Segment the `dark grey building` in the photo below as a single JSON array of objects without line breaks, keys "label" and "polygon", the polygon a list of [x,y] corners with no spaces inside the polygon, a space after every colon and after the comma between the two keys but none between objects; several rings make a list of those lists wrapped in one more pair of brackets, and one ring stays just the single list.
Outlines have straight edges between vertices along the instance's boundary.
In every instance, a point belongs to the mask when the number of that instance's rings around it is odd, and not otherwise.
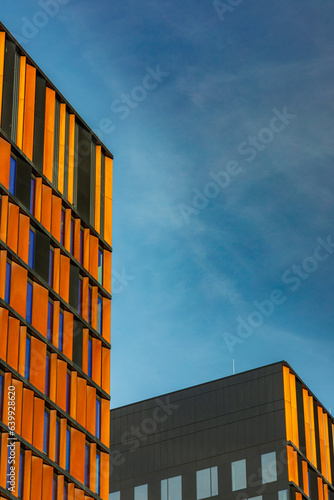
[{"label": "dark grey building", "polygon": [[299,500],[303,498],[315,500],[334,500],[334,491],[332,479],[334,472],[333,418],[323,407],[286,362],[278,363],[119,408],[111,411],[111,455],[110,500],[199,500],[209,498],[229,500]]}]

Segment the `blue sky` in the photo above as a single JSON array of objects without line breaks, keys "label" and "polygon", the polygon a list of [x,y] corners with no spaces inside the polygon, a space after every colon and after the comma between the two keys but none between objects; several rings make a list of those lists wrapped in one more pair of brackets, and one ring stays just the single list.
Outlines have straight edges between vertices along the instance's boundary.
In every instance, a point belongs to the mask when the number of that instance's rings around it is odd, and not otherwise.
[{"label": "blue sky", "polygon": [[[334,256],[330,241],[334,241],[333,109],[334,95],[333,82],[334,36],[332,28],[334,5],[330,0],[279,0],[245,0],[228,12],[217,12],[213,2],[164,0],[125,0],[120,2],[73,0],[30,1],[10,0],[2,6],[2,21],[114,154],[113,273],[113,312],[112,407],[122,405],[232,374],[232,359],[238,372],[286,359],[325,405],[334,411],[333,381],[334,325],[333,305],[334,287]],[[221,185],[211,183],[218,174]]]}]

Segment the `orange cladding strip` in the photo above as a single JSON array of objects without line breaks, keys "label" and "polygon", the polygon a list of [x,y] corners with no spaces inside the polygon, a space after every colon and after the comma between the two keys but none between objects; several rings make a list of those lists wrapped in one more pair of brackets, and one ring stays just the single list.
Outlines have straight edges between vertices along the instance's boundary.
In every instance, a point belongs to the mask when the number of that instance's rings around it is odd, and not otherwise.
[{"label": "orange cladding strip", "polygon": [[60,306],[60,302],[56,301],[55,301],[53,305],[53,328],[52,343],[53,343],[55,347],[59,348],[59,322]]},{"label": "orange cladding strip", "polygon": [[54,91],[48,87],[46,89],[45,112],[45,119],[44,142],[43,172],[43,174],[53,183],[53,168],[54,146],[54,138],[55,116],[55,101],[56,95]]},{"label": "orange cladding strip", "polygon": [[31,498],[31,479],[32,457],[32,452],[26,449],[25,454],[25,466],[24,470],[23,487],[23,500],[30,500]]},{"label": "orange cladding strip", "polygon": [[55,248],[54,253],[54,267],[53,284],[53,288],[55,292],[59,294],[60,282],[60,250],[59,248]]},{"label": "orange cladding strip", "polygon": [[85,434],[71,427],[71,437],[70,460],[70,474],[82,483],[85,484]]},{"label": "orange cladding strip", "polygon": [[107,292],[111,294],[111,260],[112,256],[110,251],[108,250],[104,250],[103,253],[103,286],[106,290]]},{"label": "orange cladding strip", "polygon": [[101,231],[101,174],[101,146],[96,145],[95,172],[95,214],[94,227],[99,234]]},{"label": "orange cladding strip", "polygon": [[20,314],[21,316],[25,318],[26,310],[27,280],[27,270],[23,268],[14,262],[12,262],[11,280],[10,299],[10,306]]},{"label": "orange cladding strip", "polygon": [[41,500],[42,490],[42,483],[43,465],[43,461],[40,457],[32,456],[32,461],[31,484],[31,490],[33,493],[33,500]]},{"label": "orange cladding strip", "polygon": [[[329,434],[328,423],[328,417],[327,413],[324,412],[324,421],[325,441],[325,448],[327,467],[327,477],[328,481],[332,484],[332,474],[331,469],[330,450]],[[334,445],[333,447],[333,452],[334,450]]]},{"label": "orange cladding strip", "polygon": [[64,476],[62,476],[58,475],[57,488],[57,494],[56,498],[58,499],[59,498],[61,499],[63,495],[64,491]]},{"label": "orange cladding strip", "polygon": [[[3,405],[3,415],[2,419],[4,424],[8,426],[8,399],[7,402],[4,398]],[[12,386],[11,380],[12,382],[12,377],[10,372],[5,372],[4,381],[4,387],[6,392],[11,384]]]},{"label": "orange cladding strip", "polygon": [[44,423],[44,413],[45,401],[37,397],[34,397],[34,404],[33,427],[33,438],[32,443],[38,450],[43,451]]},{"label": "orange cladding strip", "polygon": [[319,431],[320,456],[321,458],[321,472],[324,477],[327,478],[326,464],[325,447],[324,437],[323,416],[323,412],[321,407],[317,406],[318,425]]},{"label": "orange cladding strip", "polygon": [[0,32],[0,122],[1,124],[2,107],[3,87],[4,69],[5,49],[5,39],[6,37],[5,32]]},{"label": "orange cladding strip", "polygon": [[[6,271],[7,263],[7,251],[5,250],[0,250],[0,297],[5,300],[6,280]],[[1,346],[0,348],[0,353],[1,351]],[[5,356],[6,358],[6,353]]]},{"label": "orange cladding strip", "polygon": [[306,495],[309,496],[309,487],[308,470],[308,466],[307,462],[303,460],[302,463],[303,481],[303,489]]},{"label": "orange cladding strip", "polygon": [[75,259],[80,262],[80,229],[81,223],[80,219],[75,219],[74,224],[74,249],[73,254]]},{"label": "orange cladding strip", "polygon": [[[0,308],[0,358],[5,361],[6,360],[7,352],[8,327],[8,310],[1,307]],[[0,267],[0,271],[2,271],[1,265]],[[0,258],[1,256],[1,251],[0,253]],[[1,277],[1,272],[0,275]]]},{"label": "orange cladding strip", "polygon": [[8,334],[7,357],[7,363],[13,368],[17,371],[18,367],[19,349],[20,321],[12,317],[9,317],[8,330]]},{"label": "orange cladding strip", "polygon": [[95,435],[96,414],[95,410],[96,406],[96,389],[89,385],[87,385],[87,403],[86,408],[87,406],[86,415],[86,428],[91,434]]},{"label": "orange cladding strip", "polygon": [[321,478],[319,477],[317,477],[318,493],[318,500],[324,500],[323,495],[323,482]]},{"label": "orange cladding strip", "polygon": [[7,468],[8,464],[7,462],[8,450],[7,446],[9,434],[7,433],[2,433],[1,435],[2,437],[1,441],[0,468],[0,485],[2,488],[6,488],[7,480]]},{"label": "orange cladding strip", "polygon": [[97,329],[97,314],[98,294],[98,287],[94,287],[93,285],[92,290],[92,295],[91,314],[91,324],[93,328]]},{"label": "orange cladding strip", "polygon": [[75,488],[75,500],[84,500],[84,492],[83,490],[79,490],[78,488]]},{"label": "orange cladding strip", "polygon": [[32,314],[32,325],[45,337],[47,337],[48,310],[48,290],[42,286],[35,282],[33,284],[33,291]]},{"label": "orange cladding strip", "polygon": [[[7,190],[9,187],[10,163],[11,147],[10,143],[9,143],[2,138],[0,136],[0,162],[1,166],[0,173],[0,183],[4,185]],[[0,105],[1,107],[1,103],[0,101]],[[1,60],[0,63],[1,65]]]},{"label": "orange cladding strip", "polygon": [[112,180],[113,170],[113,161],[111,158],[105,157],[105,189],[104,212],[104,238],[106,242],[110,245],[112,245],[112,192],[113,184],[112,186],[113,178]]},{"label": "orange cladding strip", "polygon": [[110,443],[110,406],[109,401],[103,398],[101,400],[101,439],[102,443],[109,447]]},{"label": "orange cladding strip", "polygon": [[[8,196],[3,195],[1,198],[1,204],[0,225],[0,238],[5,244],[7,241],[7,233],[8,213],[8,207],[9,203],[8,200]],[[2,169],[0,169],[1,173]]]},{"label": "orange cladding strip", "polygon": [[32,442],[33,428],[33,418],[34,410],[33,412],[34,404],[34,395],[33,391],[23,388],[23,399],[22,422],[22,438],[26,440],[31,443]]},{"label": "orange cladding strip", "polygon": [[51,410],[50,413],[50,421],[49,442],[49,450],[48,454],[51,460],[55,462],[56,454],[56,427],[57,411],[55,410]]},{"label": "orange cladding strip", "polygon": [[[84,379],[78,376],[77,379],[77,419],[78,423],[84,427],[86,427],[86,407],[87,381]],[[95,405],[94,408],[95,410]]]},{"label": "orange cladding strip", "polygon": [[24,326],[20,326],[20,334],[19,355],[19,362],[18,369],[19,373],[23,376],[25,375],[25,363],[26,343],[26,338],[27,332],[26,334],[27,328]]},{"label": "orange cladding strip", "polygon": [[101,457],[100,478],[100,496],[102,500],[108,500],[109,498],[109,471],[110,463],[109,465],[110,458],[108,454],[103,452],[101,452]]},{"label": "orange cladding strip", "polygon": [[75,144],[75,115],[70,113],[69,118],[69,136],[68,169],[68,194],[67,198],[70,203],[73,204],[74,178],[74,166]]},{"label": "orange cladding strip", "polygon": [[56,402],[56,398],[57,378],[57,354],[53,353],[51,354],[50,371],[50,396],[49,396],[52,401]]},{"label": "orange cladding strip", "polygon": [[28,64],[27,63],[26,70],[26,77],[25,100],[24,119],[23,142],[23,151],[26,155],[32,162],[33,159],[33,151],[34,129],[35,103],[36,75],[36,68]]},{"label": "orange cladding strip", "polygon": [[66,209],[65,212],[65,219],[64,238],[64,246],[69,253],[71,249],[71,209]]},{"label": "orange cladding strip", "polygon": [[19,228],[18,251],[18,256],[28,265],[29,245],[29,238],[30,222],[30,218],[20,213],[19,218]]},{"label": "orange cladding strip", "polygon": [[96,482],[96,443],[91,443],[90,448],[90,484],[93,490],[95,490],[94,489]]},{"label": "orange cladding strip", "polygon": [[67,419],[61,417],[60,422],[60,434],[59,455],[59,465],[64,469],[65,469],[66,461],[66,439],[67,423]]},{"label": "orange cladding strip", "polygon": [[82,359],[82,369],[84,372],[84,373],[88,374],[88,348],[89,330],[86,328],[84,328],[83,331],[83,343],[82,350],[83,348]]},{"label": "orange cladding strip", "polygon": [[90,235],[90,246],[89,271],[92,276],[97,280],[98,280],[98,258],[99,242],[98,238],[92,235]]},{"label": "orange cladding strip", "polygon": [[110,357],[111,350],[108,348],[102,347],[102,389],[109,394],[110,394],[110,361],[111,355]]},{"label": "orange cladding strip", "polygon": [[9,202],[8,213],[8,226],[7,245],[17,254],[18,235],[19,219],[19,207]]},{"label": "orange cladding strip", "polygon": [[42,493],[42,500],[49,500],[52,498],[53,488],[53,469],[50,465],[43,464],[43,472]]},{"label": "orange cladding strip", "polygon": [[317,456],[316,449],[315,430],[314,411],[313,396],[309,396],[309,409],[310,415],[311,435],[312,456],[312,461],[313,465],[317,468]]},{"label": "orange cladding strip", "polygon": [[102,342],[97,339],[93,338],[92,341],[92,378],[96,384],[100,386],[101,384],[101,372],[102,366],[101,368],[102,360],[102,353],[101,351],[102,347]]},{"label": "orange cladding strip", "polygon": [[[83,283],[82,302],[82,316],[88,323],[88,304],[89,284],[89,278],[84,277],[83,279]],[[5,280],[2,282],[5,283]],[[4,296],[4,291],[3,294]]]},{"label": "orange cladding strip", "polygon": [[32,384],[43,393],[45,389],[46,360],[46,345],[42,342],[34,337],[31,337],[31,348],[30,371],[30,377],[29,379]]},{"label": "orange cladding strip", "polygon": [[297,404],[296,391],[296,380],[295,376],[291,372],[290,375],[290,381],[291,403],[291,411],[292,433],[292,439],[294,444],[299,448],[299,444],[298,421]]},{"label": "orange cladding strip", "polygon": [[63,195],[64,189],[64,176],[65,154],[65,143],[66,121],[66,104],[61,102],[60,107],[59,133],[59,150],[58,173],[58,189]]},{"label": "orange cladding strip", "polygon": [[290,381],[290,375],[289,368],[285,366],[283,366],[283,373],[284,389],[285,411],[286,433],[286,437],[287,441],[292,441],[292,432],[291,409],[291,404]]},{"label": "orange cladding strip", "polygon": [[15,432],[19,435],[21,434],[22,412],[23,389],[23,383],[13,378],[12,380],[12,384],[15,388]]},{"label": "orange cladding strip", "polygon": [[90,230],[88,229],[84,229],[84,240],[83,259],[83,266],[89,273],[89,265],[90,263],[89,256],[90,234]]},{"label": "orange cladding strip", "polygon": [[63,351],[64,355],[68,357],[71,361],[72,359],[73,347],[73,314],[66,311],[64,311],[64,322],[63,343]]},{"label": "orange cladding strip", "polygon": [[26,73],[26,57],[21,55],[20,60],[20,65],[19,86],[18,105],[17,128],[17,133],[16,144],[22,151],[23,137],[24,110],[25,104],[25,95]]},{"label": "orange cladding strip", "polygon": [[111,339],[111,300],[107,298],[103,298],[103,303],[102,324],[102,335],[105,340],[110,343]]},{"label": "orange cladding strip", "polygon": [[77,411],[77,378],[78,374],[76,371],[72,371],[71,374],[71,382],[70,403],[70,414],[72,418],[76,419]]}]

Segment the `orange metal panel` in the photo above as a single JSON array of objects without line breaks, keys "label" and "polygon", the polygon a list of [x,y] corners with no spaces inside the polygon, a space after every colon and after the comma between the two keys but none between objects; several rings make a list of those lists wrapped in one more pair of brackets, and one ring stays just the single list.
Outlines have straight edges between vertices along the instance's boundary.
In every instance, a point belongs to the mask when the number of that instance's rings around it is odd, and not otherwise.
[{"label": "orange metal panel", "polygon": [[30,382],[38,389],[44,394],[45,388],[46,362],[46,345],[42,342],[34,337],[31,337],[31,348],[30,371]]},{"label": "orange metal panel", "polygon": [[308,392],[307,390],[303,388],[303,396],[304,418],[305,430],[306,452],[306,456],[309,461],[312,461],[311,440],[311,433],[310,420],[309,409],[308,396]]},{"label": "orange metal panel", "polygon": [[291,405],[291,412],[292,434],[292,439],[294,444],[299,448],[299,444],[298,421],[297,407],[296,390],[296,381],[295,377],[296,376],[291,373],[290,374],[290,383]]},{"label": "orange metal panel", "polygon": [[111,338],[111,300],[107,298],[103,297],[103,303],[102,324],[102,335],[110,344]]},{"label": "orange metal panel", "polygon": [[19,349],[20,321],[12,317],[9,317],[8,330],[8,334],[7,357],[7,363],[13,368],[17,371],[18,367]]},{"label": "orange metal panel", "polygon": [[34,397],[34,404],[33,427],[33,442],[32,440],[34,446],[41,451],[43,451],[44,419],[44,413],[45,401],[37,397]]},{"label": "orange metal panel", "polygon": [[86,428],[91,434],[95,435],[96,414],[95,410],[96,406],[96,390],[93,386],[87,385],[87,390],[86,423]]},{"label": "orange metal panel", "polygon": [[58,359],[57,362],[57,382],[56,397],[56,401],[57,405],[65,411],[66,411],[66,392],[65,387],[66,389],[67,375],[67,364],[65,361]]},{"label": "orange metal panel", "polygon": [[37,220],[41,222],[41,217],[42,197],[42,187],[43,187],[41,178],[37,177],[36,179],[35,194],[35,211],[34,215]]},{"label": "orange metal panel", "polygon": [[54,137],[55,115],[55,91],[47,87],[46,89],[45,112],[45,119],[44,142],[43,174],[53,183],[53,169],[54,147]]},{"label": "orange metal panel", "polygon": [[7,449],[8,437],[9,437],[8,433],[2,433],[1,436],[2,436],[1,443],[0,465],[0,486],[4,488],[6,488],[7,473],[7,465],[8,447]]},{"label": "orange metal panel", "polygon": [[77,378],[77,419],[78,423],[84,427],[86,427],[86,405],[87,381],[79,376]]},{"label": "orange metal panel", "polygon": [[108,448],[110,444],[110,406],[109,401],[103,398],[101,398],[101,440]]},{"label": "orange metal panel", "polygon": [[68,194],[67,198],[70,203],[73,204],[73,199],[74,177],[74,166],[75,144],[75,115],[70,113],[69,118],[69,146],[68,169]]},{"label": "orange metal panel", "polygon": [[32,442],[33,426],[33,419],[34,399],[34,395],[33,391],[23,388],[23,399],[22,422],[22,438],[28,441],[28,442]]},{"label": "orange metal panel", "polygon": [[50,232],[51,230],[51,217],[52,195],[52,189],[48,186],[44,184],[42,186],[42,204],[41,221],[42,225],[46,228],[46,230]]},{"label": "orange metal panel", "polygon": [[112,185],[112,177],[113,161],[111,158],[105,157],[105,189],[104,212],[104,238],[106,242],[110,245],[112,244]]},{"label": "orange metal panel", "polygon": [[49,442],[49,452],[48,454],[51,460],[55,461],[56,453],[56,425],[57,411],[55,410],[51,410],[50,413],[50,421]]},{"label": "orange metal panel", "polygon": [[71,360],[72,360],[73,347],[73,314],[69,312],[65,311],[64,312],[64,323],[63,344],[63,348],[62,352]]},{"label": "orange metal panel", "polygon": [[108,393],[109,395],[110,393],[110,356],[111,352],[109,348],[102,347],[102,389]]},{"label": "orange metal panel", "polygon": [[96,443],[91,443],[90,448],[90,489],[95,492],[96,478]]},{"label": "orange metal panel", "polygon": [[19,216],[19,207],[9,202],[8,213],[8,224],[7,245],[16,253],[17,251],[18,238]]},{"label": "orange metal panel", "polygon": [[73,254],[75,259],[80,262],[80,231],[81,223],[80,219],[76,219],[78,218],[74,219],[74,239]]},{"label": "orange metal panel", "polygon": [[288,470],[288,480],[293,482],[295,479],[294,460],[293,453],[293,449],[292,447],[288,445],[287,448],[287,452]]},{"label": "orange metal panel", "polygon": [[75,488],[75,500],[84,500],[84,490],[80,490],[77,488]]},{"label": "orange metal panel", "polygon": [[19,86],[18,105],[17,128],[17,133],[16,144],[22,151],[23,137],[24,110],[26,74],[26,57],[21,55],[20,59],[20,63]]},{"label": "orange metal panel", "polygon": [[51,229],[51,233],[60,243],[61,235],[61,217],[62,199],[55,195],[52,195],[52,212]]},{"label": "orange metal panel", "polygon": [[309,489],[308,470],[308,466],[307,462],[303,460],[302,464],[303,480],[303,489],[306,495],[309,496]]},{"label": "orange metal panel", "polygon": [[318,492],[318,500],[324,500],[323,495],[323,482],[321,478],[319,477],[317,478]]},{"label": "orange metal panel", "polygon": [[42,493],[42,500],[49,500],[52,498],[53,488],[53,469],[52,467],[45,464],[43,464],[43,472]]},{"label": "orange metal panel", "polygon": [[67,423],[67,419],[62,418],[61,420],[60,418],[60,435],[59,456],[59,465],[64,469],[65,469],[66,461],[66,439]]},{"label": "orange metal panel", "polygon": [[[8,426],[8,399],[4,398],[3,403],[3,415],[2,420],[4,424]],[[11,373],[7,372],[7,374],[5,371],[4,384],[4,393],[6,393],[9,386],[11,386],[12,376],[11,378]]]},{"label": "orange metal panel", "polygon": [[323,484],[324,488],[324,500],[329,500],[329,494],[328,487],[327,483],[325,483]]},{"label": "orange metal panel", "polygon": [[98,287],[92,287],[92,291],[91,318],[91,324],[93,328],[97,329],[97,313],[98,293]]},{"label": "orange metal panel", "polygon": [[20,331],[19,352],[19,356],[18,371],[23,377],[25,373],[25,362],[26,342],[26,330],[27,330],[25,326],[20,326]]},{"label": "orange metal panel", "polygon": [[43,461],[40,457],[32,456],[32,460],[31,483],[31,490],[33,493],[33,499],[36,500],[41,500],[42,490],[42,483],[43,465]]},{"label": "orange metal panel", "polygon": [[25,100],[24,119],[23,142],[23,151],[32,162],[33,156],[34,123],[35,107],[35,99],[36,77],[36,68],[28,64],[27,63],[26,70],[26,77]]},{"label": "orange metal panel", "polygon": [[64,255],[61,254],[60,259],[60,288],[59,293],[62,298],[67,302],[69,302],[69,291],[70,269],[70,259]]},{"label": "orange metal panel", "polygon": [[82,316],[87,322],[88,320],[88,296],[89,282],[89,278],[84,277],[83,279],[83,283],[82,302]]},{"label": "orange metal panel", "polygon": [[76,419],[77,411],[77,377],[78,373],[75,371],[71,371],[71,387],[70,408],[70,414],[72,418]]},{"label": "orange metal panel", "polygon": [[95,221],[94,219],[95,224],[94,227],[99,234],[101,231],[101,174],[101,146],[96,146],[95,170]]},{"label": "orange metal panel", "polygon": [[106,453],[101,452],[100,483],[100,496],[102,500],[108,500],[109,498],[109,455]]},{"label": "orange metal panel", "polygon": [[[7,243],[7,233],[8,213],[8,196],[3,195],[1,198],[1,207],[0,228],[0,238],[3,242]],[[0,169],[1,173],[2,169]]]},{"label": "orange metal panel", "polygon": [[70,474],[82,483],[85,484],[85,434],[79,431],[74,428],[71,428],[71,438],[70,461]]},{"label": "orange metal panel", "polygon": [[13,378],[12,380],[12,384],[15,388],[15,432],[20,435],[21,433],[22,411],[22,401],[23,387],[23,383]]},{"label": "orange metal panel", "polygon": [[[6,361],[7,351],[8,328],[8,310],[1,307],[0,308],[0,358]],[[1,266],[0,267],[0,271],[2,271]],[[1,251],[0,254],[1,256]],[[0,275],[1,277],[1,272]]]},{"label": "orange metal panel", "polygon": [[103,254],[103,285],[107,292],[111,293],[111,261],[112,255],[110,251],[104,249]]},{"label": "orange metal panel", "polygon": [[63,496],[64,488],[64,476],[58,475],[57,488],[57,499],[60,498],[60,500]]},{"label": "orange metal panel", "polygon": [[302,500],[302,496],[301,493],[297,492],[296,493],[296,500]]},{"label": "orange metal panel", "polygon": [[1,122],[2,107],[3,87],[4,68],[5,48],[5,36],[6,38],[5,32],[0,32],[0,124]]},{"label": "orange metal panel", "polygon": [[10,463],[10,467],[14,467],[14,470],[11,471],[14,473],[15,481],[14,491],[11,493],[15,496],[17,496],[17,488],[19,481],[19,472],[20,452],[20,442],[16,441],[14,444],[15,449],[14,454],[15,459],[15,463]]},{"label": "orange metal panel", "polygon": [[82,368],[85,373],[88,374],[88,348],[89,330],[86,328],[84,328],[83,331],[83,344],[82,363]]},{"label": "orange metal panel", "polygon": [[99,242],[98,238],[92,235],[90,235],[90,259],[89,271],[92,276],[97,280],[98,280],[98,254]]},{"label": "orange metal panel", "polygon": [[65,153],[65,143],[66,121],[66,104],[61,102],[60,107],[59,133],[59,150],[58,173],[58,189],[62,194],[64,190],[64,175]]},{"label": "orange metal panel", "polygon": [[84,242],[83,247],[84,245],[83,252],[83,266],[88,272],[89,270],[89,262],[90,264],[89,255],[90,248],[89,250],[90,238],[90,230],[88,229],[84,229]]},{"label": "orange metal panel", "polygon": [[68,499],[66,500],[75,500],[74,494],[75,496],[75,490],[74,483],[69,483],[68,486]]},{"label": "orange metal panel", "polygon": [[32,325],[45,337],[47,337],[48,307],[48,290],[42,286],[35,282],[33,284],[33,290],[32,313]]},{"label": "orange metal panel", "polygon": [[51,354],[50,369],[50,396],[49,396],[52,401],[56,402],[56,398],[57,380],[57,354],[53,353]]},{"label": "orange metal panel", "polygon": [[56,301],[53,304],[53,331],[52,342],[54,346],[58,348],[59,346],[59,322],[60,306],[60,302]]},{"label": "orange metal panel", "polygon": [[56,248],[54,251],[54,269],[53,284],[53,288],[55,292],[59,294],[60,282],[60,249]]},{"label": "orange metal panel", "polygon": [[317,459],[316,448],[315,431],[314,412],[313,397],[309,395],[309,409],[310,415],[311,435],[312,456],[312,461],[313,465],[317,468]]},{"label": "orange metal panel", "polygon": [[23,500],[30,500],[31,498],[31,480],[32,458],[32,452],[28,450],[26,451],[25,452],[25,466],[24,470],[23,489]]},{"label": "orange metal panel", "polygon": [[26,311],[26,305],[27,283],[27,270],[23,268],[14,262],[12,262],[11,280],[10,301],[10,305],[23,317],[25,317]]},{"label": "orange metal panel", "polygon": [[19,229],[18,250],[18,254],[21,259],[28,265],[29,243],[29,238],[30,222],[30,218],[20,213],[19,218]]},{"label": "orange metal panel", "polygon": [[330,447],[329,438],[328,421],[328,417],[327,413],[323,412],[324,423],[325,443],[326,462],[327,464],[327,478],[330,483],[332,483],[331,463],[330,456]]},{"label": "orange metal panel", "polygon": [[297,451],[294,450],[293,452],[294,468],[294,481],[299,487],[299,479],[298,462],[298,456]]},{"label": "orange metal panel", "polygon": [[0,173],[0,183],[4,185],[7,190],[9,187],[10,161],[11,149],[11,144],[6,141],[2,138],[0,138],[0,162],[1,166]]},{"label": "orange metal panel", "polygon": [[102,342],[97,339],[93,338],[92,341],[92,378],[99,386],[101,385],[102,355]]},{"label": "orange metal panel", "polygon": [[71,234],[71,209],[66,209],[65,212],[65,222],[64,241],[64,246],[68,252],[70,252]]}]

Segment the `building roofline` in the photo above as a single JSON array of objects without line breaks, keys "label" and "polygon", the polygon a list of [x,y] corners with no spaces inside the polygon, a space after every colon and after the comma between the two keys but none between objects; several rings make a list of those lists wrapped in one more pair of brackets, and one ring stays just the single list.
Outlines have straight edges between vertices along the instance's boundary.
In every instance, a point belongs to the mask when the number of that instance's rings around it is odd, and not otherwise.
[{"label": "building roofline", "polygon": [[113,155],[105,145],[93,131],[84,120],[52,82],[36,63],[29,54],[20,44],[2,22],[0,20],[0,31],[6,32],[6,34],[15,44],[27,59],[36,69],[40,74],[45,79],[47,83],[57,94],[68,107],[75,115],[82,125],[84,125],[94,138],[97,144],[103,147],[108,156],[113,159],[114,157]]}]

